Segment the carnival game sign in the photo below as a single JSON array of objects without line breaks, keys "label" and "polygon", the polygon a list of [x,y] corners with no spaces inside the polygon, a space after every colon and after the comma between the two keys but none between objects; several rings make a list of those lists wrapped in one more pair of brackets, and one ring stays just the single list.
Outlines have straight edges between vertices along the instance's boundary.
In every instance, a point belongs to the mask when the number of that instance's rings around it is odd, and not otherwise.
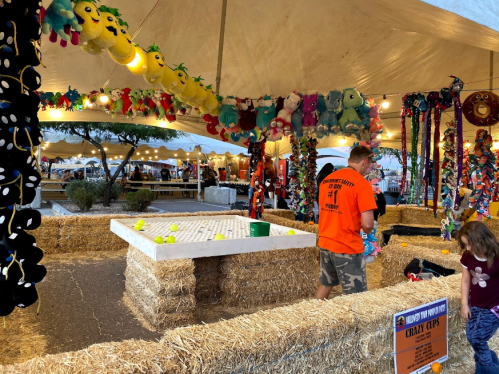
[{"label": "carnival game sign", "polygon": [[448,300],[445,298],[394,315],[394,348],[395,374],[420,374],[430,369],[432,364],[436,362],[442,363],[448,359]]}]

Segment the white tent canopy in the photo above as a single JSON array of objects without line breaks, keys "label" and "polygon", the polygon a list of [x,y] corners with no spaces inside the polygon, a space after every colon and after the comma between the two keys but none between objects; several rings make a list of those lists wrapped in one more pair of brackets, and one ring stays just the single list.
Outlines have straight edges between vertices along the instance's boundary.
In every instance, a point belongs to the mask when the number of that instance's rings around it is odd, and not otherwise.
[{"label": "white tent canopy", "polygon": [[[284,96],[293,90],[325,93],[330,90],[356,87],[361,92],[381,100],[382,94],[401,94],[418,91],[437,90],[450,84],[449,74],[456,75],[465,82],[465,90],[489,88],[488,78],[499,73],[499,58],[490,63],[490,51],[499,51],[499,3],[490,1],[464,0],[451,3],[441,0],[390,0],[368,1],[361,0],[273,1],[256,0],[251,2],[228,2],[223,53],[220,94],[256,98],[265,94]],[[207,85],[216,81],[222,0],[208,2],[171,0],[161,2],[133,41],[145,48],[154,43],[158,44],[169,67],[184,62],[192,76],[202,75]],[[125,66],[116,66],[106,53],[94,57],[69,44],[66,49],[45,40],[42,46],[43,60],[48,69],[39,69],[42,75],[43,91],[66,92],[68,85],[82,93],[97,90],[109,81],[108,87],[150,88],[142,77],[132,75]],[[151,1],[107,0],[104,5],[119,8],[132,36],[156,2]],[[385,146],[400,147],[400,126],[398,117],[401,96],[387,96],[390,106],[381,117],[386,129],[383,139]],[[65,112],[60,121],[129,121],[119,116],[113,119],[105,113],[88,110],[83,112]],[[205,123],[198,119],[180,119],[168,127],[206,136]],[[319,147],[337,146],[340,137],[329,137],[319,142]],[[465,139],[473,140],[476,128],[464,121]],[[279,149],[280,155],[290,153],[289,142],[285,139]],[[157,121],[149,119],[135,119],[136,123],[156,125]],[[54,120],[45,112],[41,112],[40,120]],[[385,136],[388,131],[395,135],[390,140]],[[462,92],[462,100],[472,92]],[[448,117],[443,116],[443,126]]]},{"label": "white tent canopy", "polygon": [[[169,142],[153,141],[141,144],[137,149],[132,159],[137,160],[160,162],[159,160],[172,159],[195,160],[197,156],[197,146],[200,146],[201,152],[200,157],[231,156],[244,156],[248,150],[236,145],[197,135],[190,135],[173,140]],[[67,158],[81,155],[81,157],[92,157],[99,154],[99,150],[78,136],[65,134],[60,132],[44,131],[45,149],[42,149],[42,155],[50,158],[59,157]],[[103,146],[107,148],[106,154],[110,159],[123,158],[124,154],[130,149],[130,145],[121,143],[117,138],[113,138],[108,141],[104,142]]]}]

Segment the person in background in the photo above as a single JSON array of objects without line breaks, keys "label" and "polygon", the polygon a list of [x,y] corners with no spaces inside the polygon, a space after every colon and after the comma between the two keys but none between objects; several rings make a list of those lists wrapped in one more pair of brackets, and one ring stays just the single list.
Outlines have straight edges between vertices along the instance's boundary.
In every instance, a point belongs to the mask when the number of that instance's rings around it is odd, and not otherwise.
[{"label": "person in background", "polygon": [[[73,178],[75,177],[71,176],[71,171],[68,169],[64,171],[64,174],[61,180],[61,182],[66,182],[62,184],[62,188],[65,189],[66,189],[67,184],[71,181],[75,179]],[[63,193],[61,190],[61,194]]]},{"label": "person in background", "polygon": [[120,182],[120,186],[121,186],[123,191],[123,195],[126,195],[127,191],[127,189],[126,187],[128,182],[126,174],[123,173]]},{"label": "person in background", "polygon": [[178,172],[178,178],[181,179],[182,179],[183,175],[183,171],[181,168]]},{"label": "person in background", "polygon": [[163,167],[161,171],[161,180],[164,181],[170,181],[171,179],[171,177],[170,170],[164,166]]},{"label": "person in background", "polygon": [[225,168],[224,169],[223,167],[219,173],[219,180],[222,181],[227,181],[227,174]]},{"label": "person in background", "polygon": [[136,166],[134,170],[134,173],[133,171],[130,179],[133,181],[142,181],[143,179],[143,175],[138,166]]},{"label": "person in background", "polygon": [[332,287],[341,284],[344,294],[349,294],[367,291],[366,267],[363,253],[364,245],[360,233],[361,228],[365,234],[371,233],[374,227],[374,220],[373,211],[377,209],[371,185],[363,176],[371,165],[373,154],[370,149],[364,146],[357,146],[351,151],[347,167],[328,175],[322,182],[320,187],[319,220],[320,271],[319,280],[320,284],[316,294],[317,299],[328,299]]},{"label": "person in background", "polygon": [[202,174],[202,177],[204,182],[204,186],[206,187],[215,186],[216,184],[216,179],[217,175],[213,167],[207,166],[206,166]]},{"label": "person in background", "polygon": [[155,181],[155,177],[153,175],[151,170],[149,170],[147,176],[147,181]]},{"label": "person in background", "polygon": [[81,171],[78,171],[77,178],[79,180],[84,180],[85,178],[83,171],[79,170]]},{"label": "person in background", "polygon": [[222,168],[218,168],[218,170],[219,180],[222,181]]},{"label": "person in background", "polygon": [[78,172],[75,171],[73,174],[72,180],[79,180]]},{"label": "person in background", "polygon": [[326,163],[328,164],[324,165],[320,172],[318,174],[316,179],[317,181],[317,194],[316,198],[317,200],[317,204],[319,204],[319,201],[320,189],[322,181],[330,174],[334,172],[334,166],[330,163]]},{"label": "person in background", "polygon": [[453,216],[455,217],[454,224],[455,231],[459,231],[463,223],[467,221],[473,214],[476,211],[475,208],[469,208],[469,200],[472,193],[472,190],[465,188],[460,188],[459,203],[460,201],[459,209],[453,211]]},{"label": "person in background", "polygon": [[189,168],[187,168],[183,170],[182,175],[183,182],[189,182],[189,178],[191,177],[191,173]]},{"label": "person in background", "polygon": [[499,362],[497,354],[489,348],[488,341],[492,338],[499,328],[499,242],[493,234],[483,222],[473,221],[465,224],[458,232],[457,239],[463,253],[461,260],[462,267],[461,300],[461,316],[467,323],[466,335],[468,340],[475,352],[474,356],[476,368],[476,374],[488,374],[499,373]]}]

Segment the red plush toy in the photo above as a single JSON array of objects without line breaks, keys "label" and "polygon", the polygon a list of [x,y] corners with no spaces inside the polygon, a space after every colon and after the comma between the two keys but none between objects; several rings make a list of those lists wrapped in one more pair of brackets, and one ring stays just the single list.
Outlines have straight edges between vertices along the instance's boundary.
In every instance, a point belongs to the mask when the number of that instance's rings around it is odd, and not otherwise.
[{"label": "red plush toy", "polygon": [[256,126],[256,118],[257,114],[254,107],[253,102],[250,98],[246,98],[241,100],[239,108],[239,126],[242,131],[249,131],[253,130]]}]

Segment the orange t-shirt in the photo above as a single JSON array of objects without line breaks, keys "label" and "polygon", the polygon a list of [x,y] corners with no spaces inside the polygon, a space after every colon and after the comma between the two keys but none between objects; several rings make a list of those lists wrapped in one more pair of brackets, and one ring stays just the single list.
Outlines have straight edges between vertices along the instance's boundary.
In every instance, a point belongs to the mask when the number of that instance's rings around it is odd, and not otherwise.
[{"label": "orange t-shirt", "polygon": [[370,183],[365,179],[356,171],[350,168],[346,168],[332,173],[325,178],[321,184],[319,200],[320,201],[319,230],[319,246],[332,252],[343,254],[356,254],[363,253],[363,242],[360,235],[361,225],[361,213],[370,210],[376,210],[377,206],[375,201]]}]

